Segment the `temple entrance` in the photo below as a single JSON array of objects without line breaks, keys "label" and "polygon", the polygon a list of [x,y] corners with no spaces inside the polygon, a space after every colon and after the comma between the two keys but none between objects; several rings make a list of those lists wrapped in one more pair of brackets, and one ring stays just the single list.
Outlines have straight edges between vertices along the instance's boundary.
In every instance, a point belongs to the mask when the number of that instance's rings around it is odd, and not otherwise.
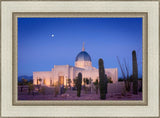
[{"label": "temple entrance", "polygon": [[59,83],[60,85],[64,85],[64,76],[59,76]]}]

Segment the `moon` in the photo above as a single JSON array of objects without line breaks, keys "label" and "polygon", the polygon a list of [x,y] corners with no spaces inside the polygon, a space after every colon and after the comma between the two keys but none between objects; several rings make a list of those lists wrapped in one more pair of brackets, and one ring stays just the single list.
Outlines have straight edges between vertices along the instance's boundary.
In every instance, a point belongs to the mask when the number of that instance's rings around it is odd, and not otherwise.
[{"label": "moon", "polygon": [[52,34],[51,36],[53,39],[54,35],[54,34]]}]

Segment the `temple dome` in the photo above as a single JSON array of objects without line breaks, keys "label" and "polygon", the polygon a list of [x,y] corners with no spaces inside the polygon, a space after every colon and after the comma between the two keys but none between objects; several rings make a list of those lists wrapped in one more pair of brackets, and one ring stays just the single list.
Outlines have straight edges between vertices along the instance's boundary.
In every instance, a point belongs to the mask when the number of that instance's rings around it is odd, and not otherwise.
[{"label": "temple dome", "polygon": [[85,51],[84,46],[84,42],[83,44],[82,51],[76,56],[75,65],[75,67],[83,68],[87,69],[92,68],[92,64],[90,55]]},{"label": "temple dome", "polygon": [[76,60],[74,61],[91,61],[91,58],[89,54],[85,51],[81,51],[76,57]]}]

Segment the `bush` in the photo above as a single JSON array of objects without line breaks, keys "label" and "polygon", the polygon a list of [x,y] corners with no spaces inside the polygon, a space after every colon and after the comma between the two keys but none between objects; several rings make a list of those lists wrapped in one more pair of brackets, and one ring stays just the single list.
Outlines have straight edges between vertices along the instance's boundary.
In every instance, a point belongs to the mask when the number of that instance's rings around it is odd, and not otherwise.
[{"label": "bush", "polygon": [[45,87],[43,85],[40,90],[40,94],[41,92],[44,96],[45,94]]},{"label": "bush", "polygon": [[56,98],[59,93],[59,88],[60,86],[58,82],[55,83],[54,95]]},{"label": "bush", "polygon": [[99,83],[97,78],[95,82],[93,82],[93,83],[95,87],[96,91],[96,94],[98,94],[98,90],[99,86],[98,87]]}]

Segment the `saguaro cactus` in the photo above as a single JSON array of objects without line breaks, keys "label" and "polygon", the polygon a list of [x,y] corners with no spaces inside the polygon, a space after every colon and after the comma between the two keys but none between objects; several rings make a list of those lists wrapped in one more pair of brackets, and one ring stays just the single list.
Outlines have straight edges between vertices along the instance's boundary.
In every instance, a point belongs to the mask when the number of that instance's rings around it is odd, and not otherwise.
[{"label": "saguaro cactus", "polygon": [[79,73],[78,74],[77,87],[77,96],[80,97],[81,93],[81,88],[82,84],[81,86],[82,82],[82,75],[83,74]]},{"label": "saguaro cactus", "polygon": [[99,59],[99,79],[100,93],[100,99],[106,99],[106,85],[105,74],[103,60],[101,59]]},{"label": "saguaro cactus", "polygon": [[107,90],[108,84],[108,79],[106,73],[105,76],[105,85],[106,95],[108,92],[108,88]]},{"label": "saguaro cactus", "polygon": [[138,70],[137,61],[136,52],[134,49],[132,52],[132,60],[133,74],[133,94],[138,94]]}]

